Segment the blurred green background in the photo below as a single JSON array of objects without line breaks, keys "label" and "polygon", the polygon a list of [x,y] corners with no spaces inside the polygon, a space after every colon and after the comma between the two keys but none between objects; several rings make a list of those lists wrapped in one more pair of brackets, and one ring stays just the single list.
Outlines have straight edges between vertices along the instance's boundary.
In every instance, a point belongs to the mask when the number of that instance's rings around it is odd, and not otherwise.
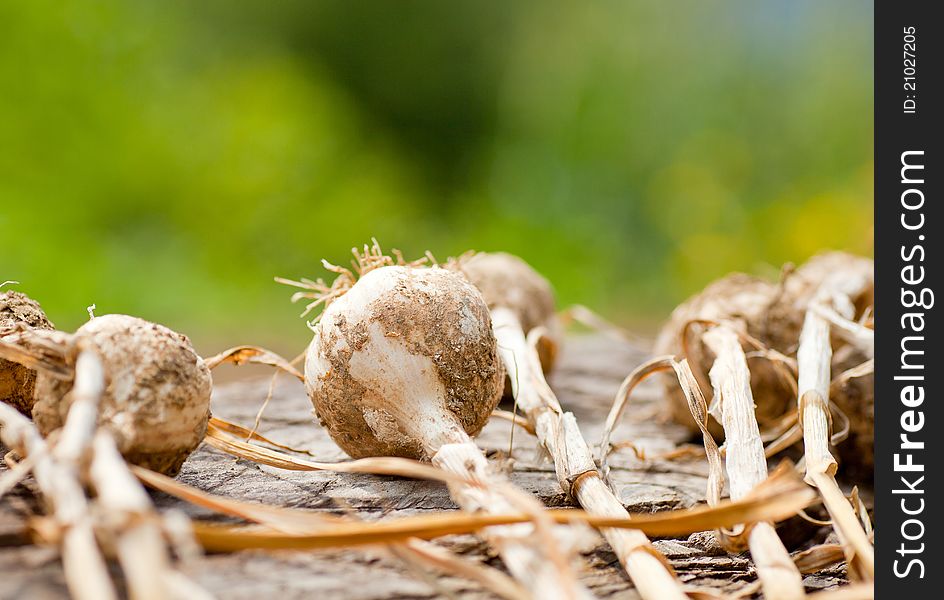
[{"label": "blurred green background", "polygon": [[578,301],[639,330],[653,329],[679,300],[732,269],[772,274],[783,261],[800,261],[823,247],[872,253],[872,8],[870,2],[542,2],[120,1],[0,3],[0,276],[40,300],[59,328],[74,329],[86,319],[85,306],[143,316],[189,333],[205,353],[239,342],[263,343],[287,352],[300,349],[310,336],[287,289],[271,277],[323,276],[319,258],[346,263],[351,247],[374,237],[412,257],[428,249],[441,258],[472,248],[519,253],[552,280],[562,305]]}]

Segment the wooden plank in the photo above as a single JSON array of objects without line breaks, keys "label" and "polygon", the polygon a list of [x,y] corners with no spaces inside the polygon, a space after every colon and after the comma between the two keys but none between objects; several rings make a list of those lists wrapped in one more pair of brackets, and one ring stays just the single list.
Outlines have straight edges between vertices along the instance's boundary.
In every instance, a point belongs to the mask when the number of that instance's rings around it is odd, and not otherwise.
[{"label": "wooden plank", "polygon": [[[383,551],[362,549],[318,552],[251,552],[206,556],[186,566],[184,571],[214,594],[231,599],[276,598],[286,600],[315,597],[369,600],[384,598],[489,598],[489,594],[473,583],[432,573],[419,575]],[[353,511],[367,520],[455,508],[443,484],[377,476],[315,472],[288,472],[240,461],[203,446],[186,462],[178,479],[208,492],[278,505],[309,508],[337,514]],[[605,337],[592,335],[569,338],[557,370],[549,379],[565,409],[574,412],[588,442],[597,442],[609,406],[622,378],[646,356],[637,349]],[[631,512],[647,513],[693,506],[703,500],[706,481],[704,460],[671,461],[652,459],[642,462],[626,449],[611,458],[612,479],[619,497]],[[731,556],[719,548],[710,534],[696,534],[686,539],[655,540],[654,545],[667,556],[684,583],[731,591],[755,581],[754,569],[746,556]],[[478,439],[493,461],[502,461],[514,482],[538,496],[547,506],[572,506],[556,482],[553,465],[540,456],[534,439],[518,427],[513,436],[513,460],[508,460],[511,424],[494,418]],[[344,456],[317,423],[301,384],[281,377],[259,432],[283,443],[308,450],[320,460],[342,460]],[[53,550],[34,546],[0,547],[0,598],[66,598],[62,568]],[[661,420],[659,384],[645,383],[633,398],[625,420],[613,435],[614,442],[630,439],[651,458],[689,440],[688,430]],[[597,597],[639,598],[613,554],[600,539],[584,553],[580,578]],[[268,389],[268,377],[222,385],[214,395],[213,413],[250,427]],[[20,527],[26,514],[39,510],[30,479],[0,500],[0,537]],[[462,555],[501,568],[501,564],[475,536],[453,536],[437,542]],[[821,541],[827,530],[791,521],[786,542],[793,551],[799,542]],[[845,582],[844,567],[806,576],[807,589],[820,589]],[[225,520],[156,492],[153,497],[160,509],[178,508],[195,518]]]}]

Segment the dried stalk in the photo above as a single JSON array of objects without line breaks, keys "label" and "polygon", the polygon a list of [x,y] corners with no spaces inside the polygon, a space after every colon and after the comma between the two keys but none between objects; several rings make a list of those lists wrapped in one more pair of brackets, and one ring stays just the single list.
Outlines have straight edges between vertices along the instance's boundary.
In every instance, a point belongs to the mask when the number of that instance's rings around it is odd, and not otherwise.
[{"label": "dried stalk", "polygon": [[15,487],[32,472],[34,461],[28,457],[17,462],[10,460],[8,452],[7,463],[9,470],[0,475],[0,499],[9,491]]},{"label": "dried stalk", "polygon": [[[6,415],[8,406],[0,405],[0,423],[4,424],[3,439],[33,462],[38,485],[52,506],[54,519],[62,534],[63,563],[70,592],[76,598],[117,598],[95,532],[115,540],[115,548],[128,582],[130,597],[135,600],[157,600],[179,596],[184,589],[188,598],[207,598],[208,594],[171,568],[158,519],[147,495],[128,469],[110,433],[97,427],[99,403],[104,392],[104,373],[101,358],[92,350],[81,350],[77,357],[69,413],[54,450],[50,451],[34,425],[21,416]],[[93,453],[89,474],[97,493],[95,505],[104,521],[95,521],[81,484],[81,473],[90,453]]]},{"label": "dried stalk", "polygon": [[[517,316],[512,310],[498,307],[491,310],[494,330],[499,343],[499,349],[509,375],[517,405],[524,413],[542,445],[554,459],[558,480],[563,490],[577,500],[590,514],[611,517],[627,518],[629,514],[600,476],[592,457],[590,448],[581,433],[572,413],[564,413],[555,395],[545,381],[536,346],[541,330],[533,330],[530,335],[531,341],[526,340]],[[644,533],[631,530],[603,529],[603,534],[639,591],[642,597],[651,600],[673,598],[680,600],[686,597],[666,560],[652,546]]]},{"label": "dried stalk", "polygon": [[92,405],[93,415],[101,385],[95,382],[94,372],[101,373],[101,364],[96,355],[84,351],[78,357],[77,368],[81,368],[84,374],[93,373],[92,377],[77,375],[73,392],[75,415],[71,409],[55,457],[34,425],[10,406],[0,403],[0,432],[6,445],[35,460],[34,471],[37,483],[50,507],[51,514],[62,531],[62,556],[66,580],[71,596],[79,600],[109,600],[117,598],[104,558],[97,544],[87,501],[80,480],[77,459],[83,455],[94,430],[94,419],[90,432],[88,426],[88,404]]},{"label": "dried stalk", "polygon": [[205,364],[211,370],[225,363],[231,363],[238,366],[248,363],[267,365],[289,374],[304,382],[304,375],[300,372],[287,360],[275,353],[266,349],[254,346],[243,345],[230,348],[211,357],[204,359]]},{"label": "dried stalk", "polygon": [[[798,352],[799,374],[798,403],[803,433],[807,482],[818,488],[833,522],[833,526],[846,550],[848,563],[858,578],[868,580],[875,579],[874,549],[852,506],[844,496],[835,478],[838,466],[830,451],[831,423],[829,406],[832,354],[830,336],[832,323],[818,307],[827,307],[843,318],[851,317],[851,300],[842,297],[842,274],[838,274],[822,285],[806,314],[801,334]],[[832,303],[833,297],[843,299]]]},{"label": "dried stalk", "polygon": [[560,546],[571,547],[575,540],[559,538],[570,534],[570,530],[553,527],[553,522],[544,514],[544,507],[532,497],[518,490],[491,469],[481,451],[469,437],[466,442],[443,444],[432,457],[432,463],[444,470],[481,485],[449,483],[450,495],[465,510],[476,513],[497,514],[523,511],[532,516],[532,523],[494,527],[483,530],[483,537],[498,550],[505,564],[514,577],[530,591],[534,598],[549,599],[556,598],[583,599],[592,596],[577,580],[569,564],[569,558],[560,550]]},{"label": "dried stalk", "polygon": [[[72,403],[67,420],[55,450],[56,457],[74,465],[83,464],[91,450],[92,454],[89,475],[96,492],[95,506],[104,518],[99,533],[113,539],[116,552],[127,582],[129,595],[132,600],[160,600],[174,597],[171,590],[175,579],[179,588],[183,575],[173,572],[158,520],[147,494],[128,469],[111,434],[105,429],[97,426],[99,404],[104,393],[105,379],[102,362],[94,351],[81,351],[76,363]],[[188,597],[205,599],[209,594],[191,582],[185,587],[189,590]]]},{"label": "dried stalk", "polygon": [[[709,375],[715,394],[713,413],[719,412],[726,439],[726,468],[731,499],[738,500],[767,478],[767,467],[764,449],[755,415],[747,361],[737,334],[725,326],[710,328],[702,337],[716,358]],[[803,598],[805,594],[800,574],[770,522],[761,522],[753,525],[748,534],[748,543],[766,597],[773,600]]]},{"label": "dried stalk", "polygon": [[531,595],[512,578],[497,569],[474,563],[460,558],[451,552],[435,544],[414,538],[410,538],[398,545],[391,545],[389,548],[392,553],[403,560],[422,568],[434,567],[444,572],[460,576],[478,583],[501,598],[508,600],[527,600]]},{"label": "dried stalk", "polygon": [[93,442],[94,454],[90,469],[91,482],[96,491],[96,504],[106,518],[109,531],[113,536],[118,560],[127,580],[129,595],[133,600],[156,600],[176,597],[175,589],[186,587],[188,598],[210,598],[209,594],[182,574],[172,568],[169,553],[164,540],[159,518],[149,497],[140,483],[133,475],[122,458],[110,433],[101,428],[95,435]]},{"label": "dried stalk", "polygon": [[[530,522],[534,517],[519,511],[511,514],[475,514],[463,512],[448,512],[370,522],[353,521],[308,510],[273,506],[212,495],[157,473],[138,467],[132,467],[136,476],[149,486],[185,501],[210,510],[261,524],[273,530],[297,536],[304,535],[303,547],[312,548],[347,547],[371,544],[391,543],[410,538],[431,539],[447,535],[470,533],[489,527]],[[595,516],[580,510],[564,509],[545,510],[544,514],[555,523],[572,523],[583,522],[592,527],[629,529],[659,536],[680,536],[711,529],[732,527],[740,523],[768,520],[775,521],[791,517],[815,500],[815,493],[801,481],[793,469],[783,464],[765,482],[739,501],[722,501],[711,507],[699,506],[695,508],[628,517],[611,517]],[[226,538],[228,546],[214,546],[207,549],[226,551],[254,547],[251,539],[240,540],[232,536]],[[204,541],[223,530],[216,526],[196,524],[197,532],[207,532]]]},{"label": "dried stalk", "polygon": [[[398,457],[375,457],[337,462],[319,462],[306,460],[244,441],[244,437],[252,431],[214,418],[208,425],[205,441],[211,446],[231,455],[258,463],[287,470],[302,471],[325,471],[399,476],[463,484],[468,484],[471,480],[420,461]],[[241,430],[245,434],[241,437],[237,437],[230,432]],[[255,433],[251,438],[258,439],[262,437]]]},{"label": "dried stalk", "polygon": [[[520,512],[523,503],[536,522],[543,519],[541,506],[526,495],[513,489],[505,480],[492,472],[480,449],[465,435],[467,441],[442,445],[432,458],[434,466],[399,457],[375,457],[337,463],[324,463],[304,460],[246,442],[231,435],[239,427],[229,423],[214,421],[209,424],[206,439],[209,444],[231,454],[263,464],[293,470],[324,470],[404,476],[446,481],[454,500],[465,509],[473,512],[498,513]],[[540,598],[566,597],[581,598],[589,595],[577,582],[564,555],[555,551],[560,542],[550,530],[550,521],[544,527],[525,524],[485,529],[485,538],[499,549],[510,571]],[[540,542],[544,551],[535,551],[535,546]]]}]

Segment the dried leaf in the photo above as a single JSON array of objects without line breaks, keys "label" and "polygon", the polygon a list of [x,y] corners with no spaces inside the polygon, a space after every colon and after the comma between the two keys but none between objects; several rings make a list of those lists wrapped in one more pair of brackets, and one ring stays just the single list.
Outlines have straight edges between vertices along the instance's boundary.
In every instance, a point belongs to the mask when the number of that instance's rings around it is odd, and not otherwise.
[{"label": "dried leaf", "polygon": [[675,361],[672,356],[664,356],[654,358],[639,365],[624,379],[617,393],[604,425],[602,437],[600,444],[600,460],[601,470],[605,476],[607,471],[606,458],[610,448],[610,438],[628,404],[629,398],[634,388],[640,383],[654,373],[666,371],[673,368]]},{"label": "dried leaf", "polygon": [[537,434],[536,433],[533,427],[527,420],[512,412],[498,409],[492,411],[491,416],[497,418],[513,423],[514,425],[523,429],[532,436]]},{"label": "dried leaf", "polygon": [[309,451],[281,444],[269,439],[255,431],[217,417],[211,417],[209,423],[221,430],[239,437],[244,440],[255,440],[276,448],[296,453],[303,454],[312,455]]},{"label": "dried leaf", "polygon": [[[533,521],[533,514],[504,515],[474,514],[456,511],[364,523],[291,508],[283,508],[222,498],[207,494],[163,476],[135,467],[135,474],[150,486],[212,510],[254,521],[266,527],[225,526],[195,523],[196,538],[210,551],[233,551],[248,548],[326,548],[397,542],[412,537],[427,539],[448,535],[474,532],[488,527]],[[781,520],[792,516],[815,500],[816,495],[787,464],[771,474],[770,478],[738,502],[725,501],[714,507],[705,506],[663,513],[635,515],[630,518],[608,518],[592,516],[580,510],[562,509],[544,511],[547,518],[559,523],[583,522],[593,527],[637,529],[654,536],[676,536],[749,522]]]},{"label": "dried leaf", "polygon": [[295,377],[304,382],[304,375],[288,361],[274,352],[255,346],[243,345],[228,349],[214,356],[205,359],[206,366],[211,370],[225,363],[231,363],[237,366],[248,363],[262,364],[275,367]]},{"label": "dried leaf", "polygon": [[212,446],[231,455],[258,463],[287,470],[304,471],[326,471],[398,476],[432,480],[465,485],[477,485],[476,483],[449,473],[429,464],[410,459],[395,457],[375,457],[335,463],[310,461],[298,458],[267,448],[246,442],[211,423],[209,423],[205,441]]},{"label": "dried leaf", "polygon": [[41,370],[58,379],[67,380],[73,378],[73,369],[67,365],[62,357],[50,356],[38,349],[29,347],[21,341],[21,336],[14,334],[0,338],[0,358],[5,359],[35,370]]},{"label": "dried leaf", "polygon": [[808,549],[793,555],[794,562],[802,573],[813,573],[845,561],[845,553],[841,544],[821,544]]},{"label": "dried leaf", "polygon": [[527,600],[533,596],[513,579],[498,569],[467,560],[463,560],[445,549],[419,539],[410,539],[401,544],[388,547],[394,555],[409,563],[419,567],[433,567],[479,583],[486,589],[507,600]]},{"label": "dried leaf", "polygon": [[[140,467],[132,467],[134,474],[148,486],[196,505],[221,513],[260,523],[278,531],[297,534],[316,533],[333,524],[358,522],[327,514],[299,509],[289,509],[261,504],[235,500],[207,493],[166,476]],[[525,598],[520,588],[511,578],[494,569],[462,560],[445,550],[407,538],[399,545],[390,548],[393,553],[405,560],[423,560],[428,565],[477,582],[501,597],[517,600]]]}]

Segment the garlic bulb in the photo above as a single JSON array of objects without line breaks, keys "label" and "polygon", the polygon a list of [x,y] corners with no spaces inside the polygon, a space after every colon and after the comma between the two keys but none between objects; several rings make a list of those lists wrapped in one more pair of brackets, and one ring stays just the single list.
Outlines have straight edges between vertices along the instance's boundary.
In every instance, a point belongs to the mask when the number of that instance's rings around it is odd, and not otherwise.
[{"label": "garlic bulb", "polygon": [[[55,328],[48,319],[38,303],[24,294],[14,291],[0,292],[0,336],[7,332],[11,332],[22,326],[50,331]],[[36,374],[34,370],[26,366],[0,358],[0,401],[11,405],[25,415],[29,416],[32,409]]]},{"label": "garlic bulb", "polygon": [[[102,360],[107,387],[99,405],[99,422],[113,433],[120,452],[129,462],[168,474],[176,474],[185,460],[204,438],[207,425],[212,384],[209,370],[194,350],[188,338],[163,326],[127,315],[104,315],[92,319],[67,338],[66,362],[73,361],[80,348],[94,350]],[[33,418],[43,435],[61,427],[69,410],[72,382],[40,369],[36,384],[36,402],[32,410]]]},{"label": "garlic bulb", "polygon": [[389,456],[431,458],[443,444],[463,441],[483,428],[500,397],[503,377],[487,306],[476,289],[456,274],[443,269],[402,266],[385,266],[368,272],[323,311],[307,353],[305,367],[306,387],[320,420],[339,446],[352,457]]},{"label": "garlic bulb", "polygon": [[502,252],[483,253],[464,256],[452,261],[450,267],[461,273],[480,290],[490,309],[502,308],[510,310],[517,318],[524,333],[543,326],[546,331],[538,346],[538,352],[544,372],[551,372],[560,349],[560,328],[556,314],[554,294],[550,283],[522,259],[516,256]]}]

